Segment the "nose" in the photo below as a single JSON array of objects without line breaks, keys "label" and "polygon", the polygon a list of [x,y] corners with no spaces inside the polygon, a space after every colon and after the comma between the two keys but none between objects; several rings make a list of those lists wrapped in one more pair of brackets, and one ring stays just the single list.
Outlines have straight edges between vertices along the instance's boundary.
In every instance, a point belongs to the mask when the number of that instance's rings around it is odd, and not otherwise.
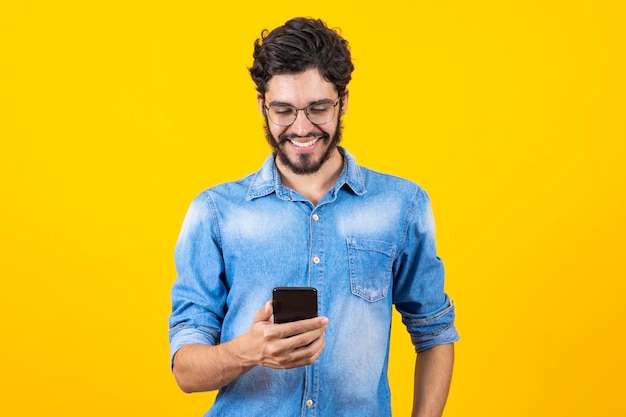
[{"label": "nose", "polygon": [[311,131],[314,126],[310,121],[306,115],[304,110],[298,110],[296,115],[296,119],[291,126],[292,132],[300,136],[307,136]]}]

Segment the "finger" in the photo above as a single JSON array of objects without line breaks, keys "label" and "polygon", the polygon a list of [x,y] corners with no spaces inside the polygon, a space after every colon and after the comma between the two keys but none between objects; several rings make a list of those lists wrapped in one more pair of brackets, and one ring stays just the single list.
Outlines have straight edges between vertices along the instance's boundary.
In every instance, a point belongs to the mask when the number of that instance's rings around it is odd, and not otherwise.
[{"label": "finger", "polygon": [[297,335],[316,330],[325,330],[329,322],[328,318],[321,316],[314,318],[296,321],[295,322],[283,323],[276,326],[277,336],[281,338],[288,338]]},{"label": "finger", "polygon": [[270,355],[278,357],[286,357],[293,360],[293,354],[312,345],[314,350],[316,345],[318,347],[324,345],[324,328],[317,328],[312,330],[285,338],[273,340],[269,351]]},{"label": "finger", "polygon": [[325,343],[323,335],[309,344],[290,351],[285,353],[279,357],[275,358],[276,361],[275,366],[281,368],[286,369],[309,365],[315,362],[322,354]]},{"label": "finger", "polygon": [[273,313],[273,305],[272,301],[268,301],[261,309],[257,311],[253,320],[254,323],[259,322],[265,321],[269,321]]}]

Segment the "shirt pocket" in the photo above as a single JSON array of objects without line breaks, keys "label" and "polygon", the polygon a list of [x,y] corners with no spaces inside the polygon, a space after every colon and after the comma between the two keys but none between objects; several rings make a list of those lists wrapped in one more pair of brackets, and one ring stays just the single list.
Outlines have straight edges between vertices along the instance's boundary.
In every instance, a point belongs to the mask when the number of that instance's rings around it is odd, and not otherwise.
[{"label": "shirt pocket", "polygon": [[355,295],[362,298],[367,301],[372,302],[385,298],[387,295],[391,278],[392,268],[396,252],[396,245],[387,242],[374,240],[354,238],[347,238],[348,256],[349,260],[351,292]]}]

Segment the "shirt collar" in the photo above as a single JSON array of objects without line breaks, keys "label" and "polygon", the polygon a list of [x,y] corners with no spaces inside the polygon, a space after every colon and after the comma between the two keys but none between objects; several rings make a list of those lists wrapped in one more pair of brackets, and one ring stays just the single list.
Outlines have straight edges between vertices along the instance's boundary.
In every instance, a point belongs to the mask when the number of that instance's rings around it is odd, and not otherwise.
[{"label": "shirt collar", "polygon": [[[291,200],[292,190],[282,184],[280,178],[274,159],[275,155],[273,154],[267,158],[262,166],[254,175],[248,190],[246,199],[250,200],[268,195],[274,192],[280,197]],[[333,194],[345,185],[349,187],[355,194],[360,195],[364,194],[366,190],[361,168],[356,162],[353,156],[343,147],[337,147],[344,158],[344,167],[333,189]]]}]

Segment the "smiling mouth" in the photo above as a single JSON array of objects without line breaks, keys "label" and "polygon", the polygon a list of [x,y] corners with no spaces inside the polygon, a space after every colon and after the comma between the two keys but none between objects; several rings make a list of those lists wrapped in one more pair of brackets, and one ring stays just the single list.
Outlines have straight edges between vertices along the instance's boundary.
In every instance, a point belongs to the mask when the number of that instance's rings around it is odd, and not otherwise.
[{"label": "smiling mouth", "polygon": [[298,142],[294,140],[289,139],[289,140],[293,145],[297,147],[302,148],[308,147],[313,145],[319,140],[323,137],[321,136],[317,136],[315,137],[309,141],[305,142]]},{"label": "smiling mouth", "polygon": [[[329,138],[328,134],[321,132],[318,133],[312,132],[305,136],[301,136],[294,134],[289,134],[281,135],[280,139],[282,143],[288,141],[296,147],[300,148],[304,148],[309,147],[314,145],[321,139],[325,140]],[[307,139],[310,139],[303,142],[301,141]]]}]

